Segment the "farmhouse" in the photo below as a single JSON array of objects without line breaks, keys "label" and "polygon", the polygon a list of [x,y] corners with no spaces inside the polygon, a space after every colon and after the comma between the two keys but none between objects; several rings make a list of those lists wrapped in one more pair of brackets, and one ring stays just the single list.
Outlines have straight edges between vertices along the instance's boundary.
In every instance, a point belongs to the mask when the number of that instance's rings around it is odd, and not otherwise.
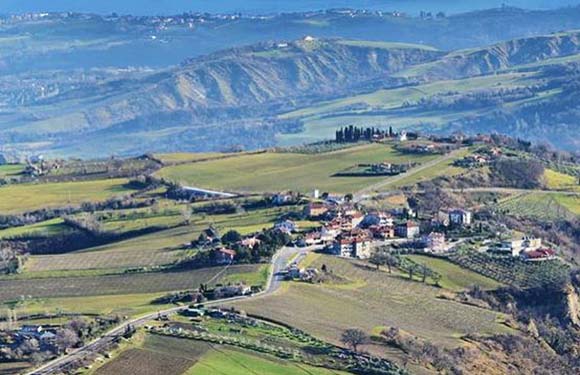
[{"label": "farmhouse", "polygon": [[216,249],[212,251],[211,257],[215,265],[225,265],[233,263],[234,259],[236,255],[236,251],[229,249],[223,248],[219,248],[221,249]]},{"label": "farmhouse", "polygon": [[502,241],[500,245],[494,250],[501,253],[507,253],[515,257],[520,255],[524,252],[528,252],[538,250],[542,245],[542,240],[543,239],[529,236],[525,236],[520,239]]},{"label": "farmhouse", "polygon": [[257,246],[261,244],[262,241],[256,237],[247,237],[249,238],[245,238],[240,241],[239,240],[239,244],[250,249],[252,249]]}]

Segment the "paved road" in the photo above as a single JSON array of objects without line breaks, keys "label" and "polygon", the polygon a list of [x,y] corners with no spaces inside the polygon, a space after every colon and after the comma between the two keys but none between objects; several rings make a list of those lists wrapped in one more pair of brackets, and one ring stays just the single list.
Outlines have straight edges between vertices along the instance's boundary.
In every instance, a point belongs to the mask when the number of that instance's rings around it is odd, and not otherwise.
[{"label": "paved road", "polygon": [[[129,325],[137,328],[142,327],[152,320],[157,318],[158,314],[165,315],[169,315],[174,314],[186,308],[186,306],[178,306],[173,308],[148,314],[128,321],[109,331],[105,334],[82,347],[77,349],[65,356],[56,359],[28,373],[30,375],[36,375],[59,374],[68,367],[72,365],[75,361],[80,360],[90,354],[96,352],[114,342],[119,336],[123,334]],[[271,261],[272,272],[270,274],[264,291],[251,296],[243,296],[220,300],[212,301],[204,304],[207,306],[211,306],[243,299],[248,299],[266,295],[273,293],[280,287],[284,277],[281,273],[289,264],[293,259],[310,250],[309,248],[302,248],[284,247],[277,252],[273,257]],[[212,279],[212,280],[225,271],[222,268]]]},{"label": "paved road", "polygon": [[453,159],[465,149],[458,149],[421,165],[415,168],[410,169],[409,171],[386,179],[363,189],[354,194],[354,201],[358,202],[369,197],[371,193],[376,192],[402,180],[409,177],[431,168],[439,163]]}]

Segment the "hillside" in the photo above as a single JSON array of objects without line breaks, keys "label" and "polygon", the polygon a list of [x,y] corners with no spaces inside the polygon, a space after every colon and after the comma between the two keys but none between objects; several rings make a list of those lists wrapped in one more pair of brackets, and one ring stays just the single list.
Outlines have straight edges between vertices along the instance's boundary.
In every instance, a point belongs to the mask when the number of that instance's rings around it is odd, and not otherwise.
[{"label": "hillside", "polygon": [[294,144],[328,137],[341,125],[352,123],[446,131],[488,132],[494,130],[535,140],[547,140],[557,146],[572,149],[577,146],[576,138],[563,136],[576,132],[575,112],[577,97],[574,93],[578,76],[575,65],[580,47],[579,32],[562,33],[518,39],[480,48],[446,53],[424,45],[357,40],[305,38],[292,42],[271,42],[231,49],[184,61],[179,67],[151,73],[136,73],[128,78],[98,79],[66,90],[5,113],[0,135],[5,141],[4,153],[19,150],[46,152],[61,155],[135,154],[151,151],[217,151],[271,147],[277,143]]}]

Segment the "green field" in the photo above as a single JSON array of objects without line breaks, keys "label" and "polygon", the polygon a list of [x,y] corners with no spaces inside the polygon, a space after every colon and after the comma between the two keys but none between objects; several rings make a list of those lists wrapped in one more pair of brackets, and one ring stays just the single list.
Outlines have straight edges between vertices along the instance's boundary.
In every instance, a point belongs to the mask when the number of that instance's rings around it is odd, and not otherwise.
[{"label": "green field", "polygon": [[546,182],[546,187],[553,190],[559,190],[576,191],[580,192],[580,186],[578,183],[578,178],[573,176],[558,172],[550,169],[545,170],[544,178]]},{"label": "green field", "polygon": [[46,208],[62,207],[68,205],[77,205],[83,202],[90,201],[103,201],[112,197],[116,196],[129,194],[134,191],[124,187],[129,180],[123,179],[111,179],[107,180],[37,184],[25,184],[9,185],[0,187],[0,196],[3,197],[0,201],[0,214],[11,214]]},{"label": "green field", "polygon": [[428,268],[442,276],[440,283],[441,287],[455,291],[462,291],[474,285],[479,286],[484,289],[496,289],[503,285],[494,280],[460,267],[457,265],[445,260],[426,256],[416,255],[407,255],[406,257],[419,264],[427,266]]},{"label": "green field", "polygon": [[3,165],[0,165],[0,178],[14,177],[17,176],[24,170],[25,166],[21,164],[7,164]]},{"label": "green field", "polygon": [[[175,291],[197,288],[200,283],[204,283],[211,279],[223,269],[222,267],[174,272],[160,272],[77,277],[65,277],[41,279],[28,278],[22,279],[8,279],[0,280],[0,302],[8,302],[23,299],[73,297],[79,297],[121,295],[146,293],[145,294]],[[221,274],[220,278],[239,273],[246,274],[258,269],[259,265],[239,265],[231,267]],[[218,278],[215,282],[220,282]]]},{"label": "green field", "polygon": [[[29,260],[25,265],[25,272],[17,277],[22,278],[39,277],[46,273],[50,276],[52,272],[68,270],[119,270],[135,267],[149,267],[170,264],[183,257],[191,254],[191,251],[183,250],[183,245],[195,240],[203,230],[212,225],[218,229],[221,233],[225,233],[229,230],[236,230],[243,234],[248,234],[260,231],[265,228],[270,228],[280,215],[297,209],[290,207],[281,207],[224,215],[203,216],[199,215],[192,217],[191,224],[140,236],[123,241],[64,254],[31,256]],[[116,222],[118,228],[122,227],[122,223]],[[128,226],[134,226],[133,222],[128,222]]]},{"label": "green field", "polygon": [[459,338],[468,333],[490,334],[510,331],[499,322],[503,319],[501,314],[437,298],[440,292],[438,288],[408,280],[404,277],[361,267],[361,263],[349,261],[330,256],[323,255],[313,260],[312,266],[320,268],[324,263],[334,275],[345,278],[347,283],[313,285],[301,283],[290,283],[274,295],[235,303],[238,308],[248,312],[281,321],[306,331],[317,337],[338,345],[341,332],[345,329],[354,327],[363,329],[370,333],[377,326],[394,326],[425,339],[432,340],[435,345],[445,345],[454,346],[460,343]]},{"label": "green field", "polygon": [[284,361],[269,355],[256,353],[226,346],[210,344],[198,341],[170,337],[152,334],[145,337],[120,353],[111,361],[91,372],[92,374],[105,375],[113,375],[130,373],[144,375],[156,375],[162,373],[168,375],[240,375],[244,374],[265,375],[316,375],[347,374],[344,372],[324,369],[288,361]]},{"label": "green field", "polygon": [[400,43],[394,42],[372,41],[346,40],[342,40],[337,43],[349,46],[362,47],[384,49],[421,49],[431,51],[437,51],[437,49],[431,46],[420,44]]},{"label": "green field", "polygon": [[249,352],[236,349],[215,349],[204,355],[199,362],[194,365],[186,374],[189,375],[244,375],[248,374],[275,375],[318,375],[347,374],[340,371],[324,369],[296,363],[288,362],[264,355],[259,355]]},{"label": "green field", "polygon": [[181,165],[164,168],[156,174],[161,177],[195,186],[229,191],[252,192],[272,192],[289,190],[304,192],[309,192],[315,189],[332,192],[346,193],[355,191],[384,179],[384,177],[331,177],[346,168],[359,163],[372,163],[387,161],[394,163],[419,162],[425,162],[437,157],[430,155],[407,155],[394,150],[391,146],[378,144],[368,144],[360,146],[332,152],[316,154],[282,153],[267,153],[255,155],[246,155],[228,159]]},{"label": "green field", "polygon": [[218,153],[169,153],[167,154],[154,154],[154,157],[160,161],[165,164],[174,164],[179,163],[192,162],[224,156],[226,154]]},{"label": "green field", "polygon": [[520,194],[506,199],[500,202],[499,207],[502,212],[509,215],[539,219],[544,220],[572,219],[580,214],[580,196],[573,196],[561,194],[549,194],[536,192],[532,193]]},{"label": "green field", "polygon": [[[442,127],[450,122],[472,115],[485,113],[489,108],[451,111],[445,110],[428,110],[414,106],[420,99],[441,93],[453,92],[464,93],[485,89],[524,87],[534,83],[534,75],[527,73],[511,72],[492,76],[475,77],[464,79],[440,81],[415,86],[389,89],[382,89],[364,94],[359,94],[325,102],[321,102],[280,115],[284,119],[301,119],[304,123],[304,131],[296,134],[283,134],[277,137],[279,144],[288,145],[316,141],[333,137],[336,128],[346,125],[385,127],[392,126],[397,129],[406,127],[428,125],[432,128]],[[395,76],[413,76],[429,70],[431,64],[427,63],[396,73]],[[404,107],[410,103],[411,107]]]},{"label": "green field", "polygon": [[0,230],[0,239],[4,239],[22,236],[49,236],[66,232],[68,230],[72,229],[64,223],[63,219],[57,218],[34,224],[18,227],[14,227]]}]

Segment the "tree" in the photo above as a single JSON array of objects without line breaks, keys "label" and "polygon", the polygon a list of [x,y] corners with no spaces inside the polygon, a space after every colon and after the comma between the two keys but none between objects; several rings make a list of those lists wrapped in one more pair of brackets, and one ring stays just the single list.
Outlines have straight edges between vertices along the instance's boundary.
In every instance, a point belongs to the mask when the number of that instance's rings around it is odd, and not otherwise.
[{"label": "tree", "polygon": [[363,344],[367,342],[367,336],[365,332],[359,329],[347,329],[342,333],[341,340],[342,343],[352,348],[353,352],[357,352],[358,346]]},{"label": "tree", "polygon": [[222,242],[229,244],[233,244],[238,242],[242,240],[242,237],[240,233],[234,230],[231,230],[224,234],[222,238]]},{"label": "tree", "polygon": [[58,348],[62,351],[64,351],[69,348],[73,347],[75,345],[79,342],[79,338],[75,331],[69,328],[65,328],[60,330],[57,334],[56,339],[56,344]]},{"label": "tree", "polygon": [[387,264],[386,263],[386,255],[384,251],[379,249],[379,250],[373,253],[369,259],[369,263],[370,263],[376,266],[376,270],[378,271],[381,265]]},{"label": "tree", "polygon": [[399,260],[396,256],[387,253],[385,259],[385,264],[387,265],[389,274],[390,273],[392,273],[392,267],[397,267],[399,264]]},{"label": "tree", "polygon": [[181,213],[183,220],[186,225],[189,225],[193,214],[192,209],[188,204],[187,206],[183,207],[181,211]]}]

